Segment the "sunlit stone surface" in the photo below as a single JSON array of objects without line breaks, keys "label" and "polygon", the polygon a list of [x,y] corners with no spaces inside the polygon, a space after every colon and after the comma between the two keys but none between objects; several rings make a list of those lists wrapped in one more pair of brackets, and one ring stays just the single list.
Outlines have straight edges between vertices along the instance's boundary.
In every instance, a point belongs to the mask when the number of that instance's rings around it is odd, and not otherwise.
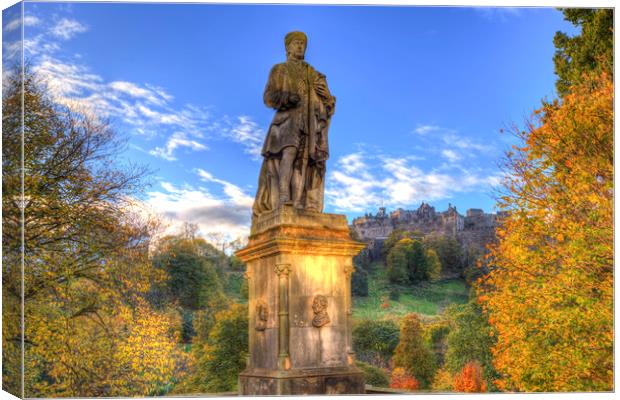
[{"label": "sunlit stone surface", "polygon": [[365,246],[350,239],[345,215],[316,213],[296,209],[291,206],[284,206],[254,219],[248,246],[236,253],[247,265],[249,292],[249,338],[250,354],[247,369],[239,375],[240,395],[292,394],[354,394],[365,393],[362,372],[354,366],[351,338],[351,308],[350,277],[353,270],[352,258]]}]

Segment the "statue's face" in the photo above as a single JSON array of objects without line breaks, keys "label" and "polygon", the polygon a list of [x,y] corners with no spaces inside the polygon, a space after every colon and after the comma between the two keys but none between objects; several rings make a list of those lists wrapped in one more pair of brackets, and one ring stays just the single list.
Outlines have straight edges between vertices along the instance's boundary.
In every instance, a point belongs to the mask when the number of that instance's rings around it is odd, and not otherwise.
[{"label": "statue's face", "polygon": [[316,298],[315,296],[312,306],[312,308],[315,313],[318,313],[326,309],[327,304],[327,300],[325,297],[321,296],[317,296]]},{"label": "statue's face", "polygon": [[290,42],[287,48],[287,52],[289,53],[291,57],[298,60],[302,60],[304,57],[306,45],[305,41],[298,39],[294,39],[294,40]]}]

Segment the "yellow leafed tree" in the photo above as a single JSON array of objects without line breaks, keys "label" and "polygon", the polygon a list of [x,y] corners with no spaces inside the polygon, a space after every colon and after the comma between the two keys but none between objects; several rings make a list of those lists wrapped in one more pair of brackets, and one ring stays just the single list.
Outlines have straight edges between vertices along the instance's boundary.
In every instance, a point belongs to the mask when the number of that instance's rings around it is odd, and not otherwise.
[{"label": "yellow leafed tree", "polygon": [[561,100],[543,106],[535,115],[535,121],[520,135],[524,146],[515,148],[508,158],[507,190],[499,203],[507,214],[498,233],[499,240],[490,253],[491,272],[481,279],[480,300],[489,316],[489,322],[497,334],[497,343],[493,350],[495,366],[502,376],[498,383],[503,389],[529,391],[580,391],[613,390],[613,149],[614,95],[613,78],[608,73],[594,71],[584,75]]}]

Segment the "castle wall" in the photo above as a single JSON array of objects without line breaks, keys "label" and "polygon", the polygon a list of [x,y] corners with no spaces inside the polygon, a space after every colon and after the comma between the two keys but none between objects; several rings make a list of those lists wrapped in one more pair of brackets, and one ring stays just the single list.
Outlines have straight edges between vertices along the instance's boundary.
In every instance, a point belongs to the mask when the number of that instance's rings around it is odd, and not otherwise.
[{"label": "castle wall", "polygon": [[353,220],[351,226],[359,235],[362,240],[372,245],[374,252],[379,252],[378,246],[394,229],[400,229],[408,231],[420,231],[423,235],[436,234],[454,237],[462,244],[464,248],[473,247],[483,250],[487,244],[495,240],[495,229],[497,225],[498,218],[497,214],[488,214],[479,209],[468,209],[465,216],[458,213],[455,207],[449,206],[448,210],[443,212],[436,212],[434,207],[423,203],[417,210],[410,210],[398,209],[387,215],[383,207],[375,216],[368,214]]}]

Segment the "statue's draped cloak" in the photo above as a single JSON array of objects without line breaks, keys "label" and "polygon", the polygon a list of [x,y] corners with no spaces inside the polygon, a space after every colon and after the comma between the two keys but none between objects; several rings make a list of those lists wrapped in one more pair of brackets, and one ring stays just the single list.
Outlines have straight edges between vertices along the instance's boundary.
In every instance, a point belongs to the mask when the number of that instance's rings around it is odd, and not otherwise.
[{"label": "statue's draped cloak", "polygon": [[259,177],[259,182],[252,214],[258,215],[277,208],[279,199],[278,166],[284,148],[292,146],[298,150],[294,166],[292,195],[294,204],[308,210],[322,212],[326,161],[329,155],[328,142],[328,131],[330,119],[334,111],[335,99],[329,92],[325,76],[303,61],[289,61],[275,65],[271,70],[264,94],[264,101],[267,106],[277,110],[267,133],[262,150],[262,154],[264,158]]}]

